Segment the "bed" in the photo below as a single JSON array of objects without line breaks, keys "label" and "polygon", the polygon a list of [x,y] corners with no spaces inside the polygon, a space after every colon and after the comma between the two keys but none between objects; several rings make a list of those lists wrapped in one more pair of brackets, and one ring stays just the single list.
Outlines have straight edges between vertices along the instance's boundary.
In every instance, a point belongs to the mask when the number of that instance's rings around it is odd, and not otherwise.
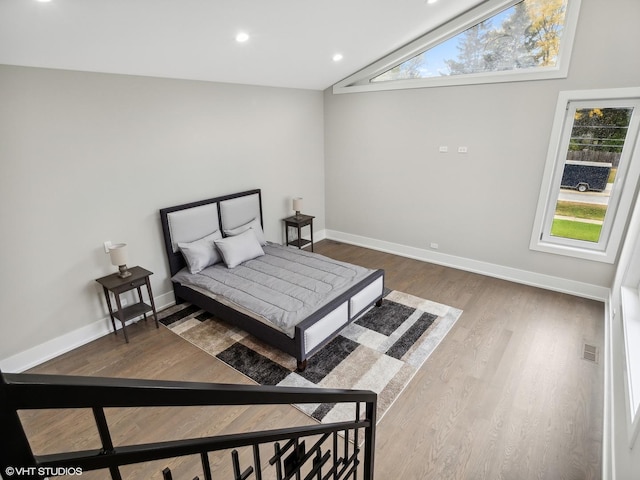
[{"label": "bed", "polygon": [[308,359],[334,338],[345,326],[354,321],[375,305],[381,306],[384,287],[384,270],[368,269],[303,250],[266,241],[263,232],[262,203],[261,190],[256,189],[161,209],[160,214],[165,245],[176,303],[189,302],[225,321],[239,327],[263,341],[295,357],[299,371],[306,369]]}]

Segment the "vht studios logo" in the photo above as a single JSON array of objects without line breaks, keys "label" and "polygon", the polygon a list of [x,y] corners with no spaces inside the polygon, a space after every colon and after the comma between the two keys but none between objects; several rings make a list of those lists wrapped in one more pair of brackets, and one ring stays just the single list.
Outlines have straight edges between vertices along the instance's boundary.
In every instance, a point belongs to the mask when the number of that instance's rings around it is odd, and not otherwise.
[{"label": "vht studios logo", "polygon": [[10,466],[5,469],[5,473],[7,477],[20,476],[31,476],[35,475],[42,476],[58,476],[62,475],[77,476],[82,475],[82,468],[78,467],[12,467]]}]

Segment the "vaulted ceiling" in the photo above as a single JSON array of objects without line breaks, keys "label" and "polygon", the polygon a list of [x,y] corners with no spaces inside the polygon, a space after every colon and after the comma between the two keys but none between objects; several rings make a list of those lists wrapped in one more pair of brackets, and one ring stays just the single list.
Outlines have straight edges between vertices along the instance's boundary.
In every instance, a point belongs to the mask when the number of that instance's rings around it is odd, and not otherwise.
[{"label": "vaulted ceiling", "polygon": [[[0,0],[0,64],[198,80],[319,90],[324,89],[483,1],[478,0],[441,0],[431,3],[426,0],[52,0],[45,2],[34,0]],[[248,33],[249,39],[242,43],[235,40],[239,32]],[[335,54],[342,54],[342,61],[333,61]]]}]

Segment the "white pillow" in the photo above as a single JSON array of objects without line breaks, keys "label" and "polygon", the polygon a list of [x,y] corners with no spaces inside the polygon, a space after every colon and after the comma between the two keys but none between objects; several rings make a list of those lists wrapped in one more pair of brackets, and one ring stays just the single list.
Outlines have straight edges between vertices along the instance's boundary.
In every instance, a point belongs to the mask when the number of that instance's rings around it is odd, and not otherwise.
[{"label": "white pillow", "polygon": [[253,228],[249,228],[243,232],[236,235],[217,240],[215,242],[224,262],[228,268],[233,268],[245,261],[264,255],[264,252],[257,238]]},{"label": "white pillow", "polygon": [[220,231],[216,231],[202,238],[192,242],[179,242],[178,246],[184,257],[190,272],[194,274],[198,273],[207,267],[221,261],[222,259],[214,244],[215,240],[222,238]]},{"label": "white pillow", "polygon": [[261,225],[260,221],[258,216],[251,221],[245,224],[240,226],[233,229],[225,229],[224,232],[226,236],[235,236],[249,229],[254,229],[256,237],[262,246],[266,245],[266,240]]}]

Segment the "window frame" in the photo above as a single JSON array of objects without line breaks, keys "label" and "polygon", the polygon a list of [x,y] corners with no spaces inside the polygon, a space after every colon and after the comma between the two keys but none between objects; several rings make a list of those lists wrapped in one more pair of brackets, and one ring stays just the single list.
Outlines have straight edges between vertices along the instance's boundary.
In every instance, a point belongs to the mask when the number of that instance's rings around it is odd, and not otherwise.
[{"label": "window frame", "polygon": [[426,78],[393,80],[381,82],[371,82],[372,79],[435,46],[446,41],[485,20],[518,3],[521,0],[489,0],[438,27],[419,38],[332,86],[334,94],[378,91],[430,87],[525,81],[561,78],[567,77],[577,24],[581,0],[567,0],[564,28],[556,65],[552,67],[538,67],[527,69],[432,77]]},{"label": "window frame", "polygon": [[638,289],[628,285],[623,284],[620,291],[621,297],[621,305],[626,367],[625,371],[626,375],[627,411],[627,417],[629,425],[629,447],[632,448],[640,432],[640,353],[634,344],[640,336],[640,293]]},{"label": "window frame", "polygon": [[607,210],[607,215],[601,233],[601,241],[597,243],[550,236],[550,230],[560,187],[564,164],[557,159],[565,155],[573,123],[569,124],[567,114],[570,103],[591,103],[600,101],[621,105],[628,101],[640,102],[640,88],[627,88],[560,92],[557,103],[538,203],[530,244],[532,250],[609,263],[615,262],[631,210],[631,206],[637,189],[640,173],[640,150],[638,146],[640,134],[640,104],[636,105],[630,126],[625,146],[629,153],[628,161],[622,170],[616,176],[614,191],[610,201],[611,211]]},{"label": "window frame", "polygon": [[[614,286],[618,291],[620,302],[620,311],[622,327],[625,365],[625,387],[627,410],[629,448],[633,448],[640,434],[640,351],[637,347],[640,337],[640,198],[637,198],[622,253]],[[611,315],[612,319],[616,317],[616,311],[615,306]]]}]

